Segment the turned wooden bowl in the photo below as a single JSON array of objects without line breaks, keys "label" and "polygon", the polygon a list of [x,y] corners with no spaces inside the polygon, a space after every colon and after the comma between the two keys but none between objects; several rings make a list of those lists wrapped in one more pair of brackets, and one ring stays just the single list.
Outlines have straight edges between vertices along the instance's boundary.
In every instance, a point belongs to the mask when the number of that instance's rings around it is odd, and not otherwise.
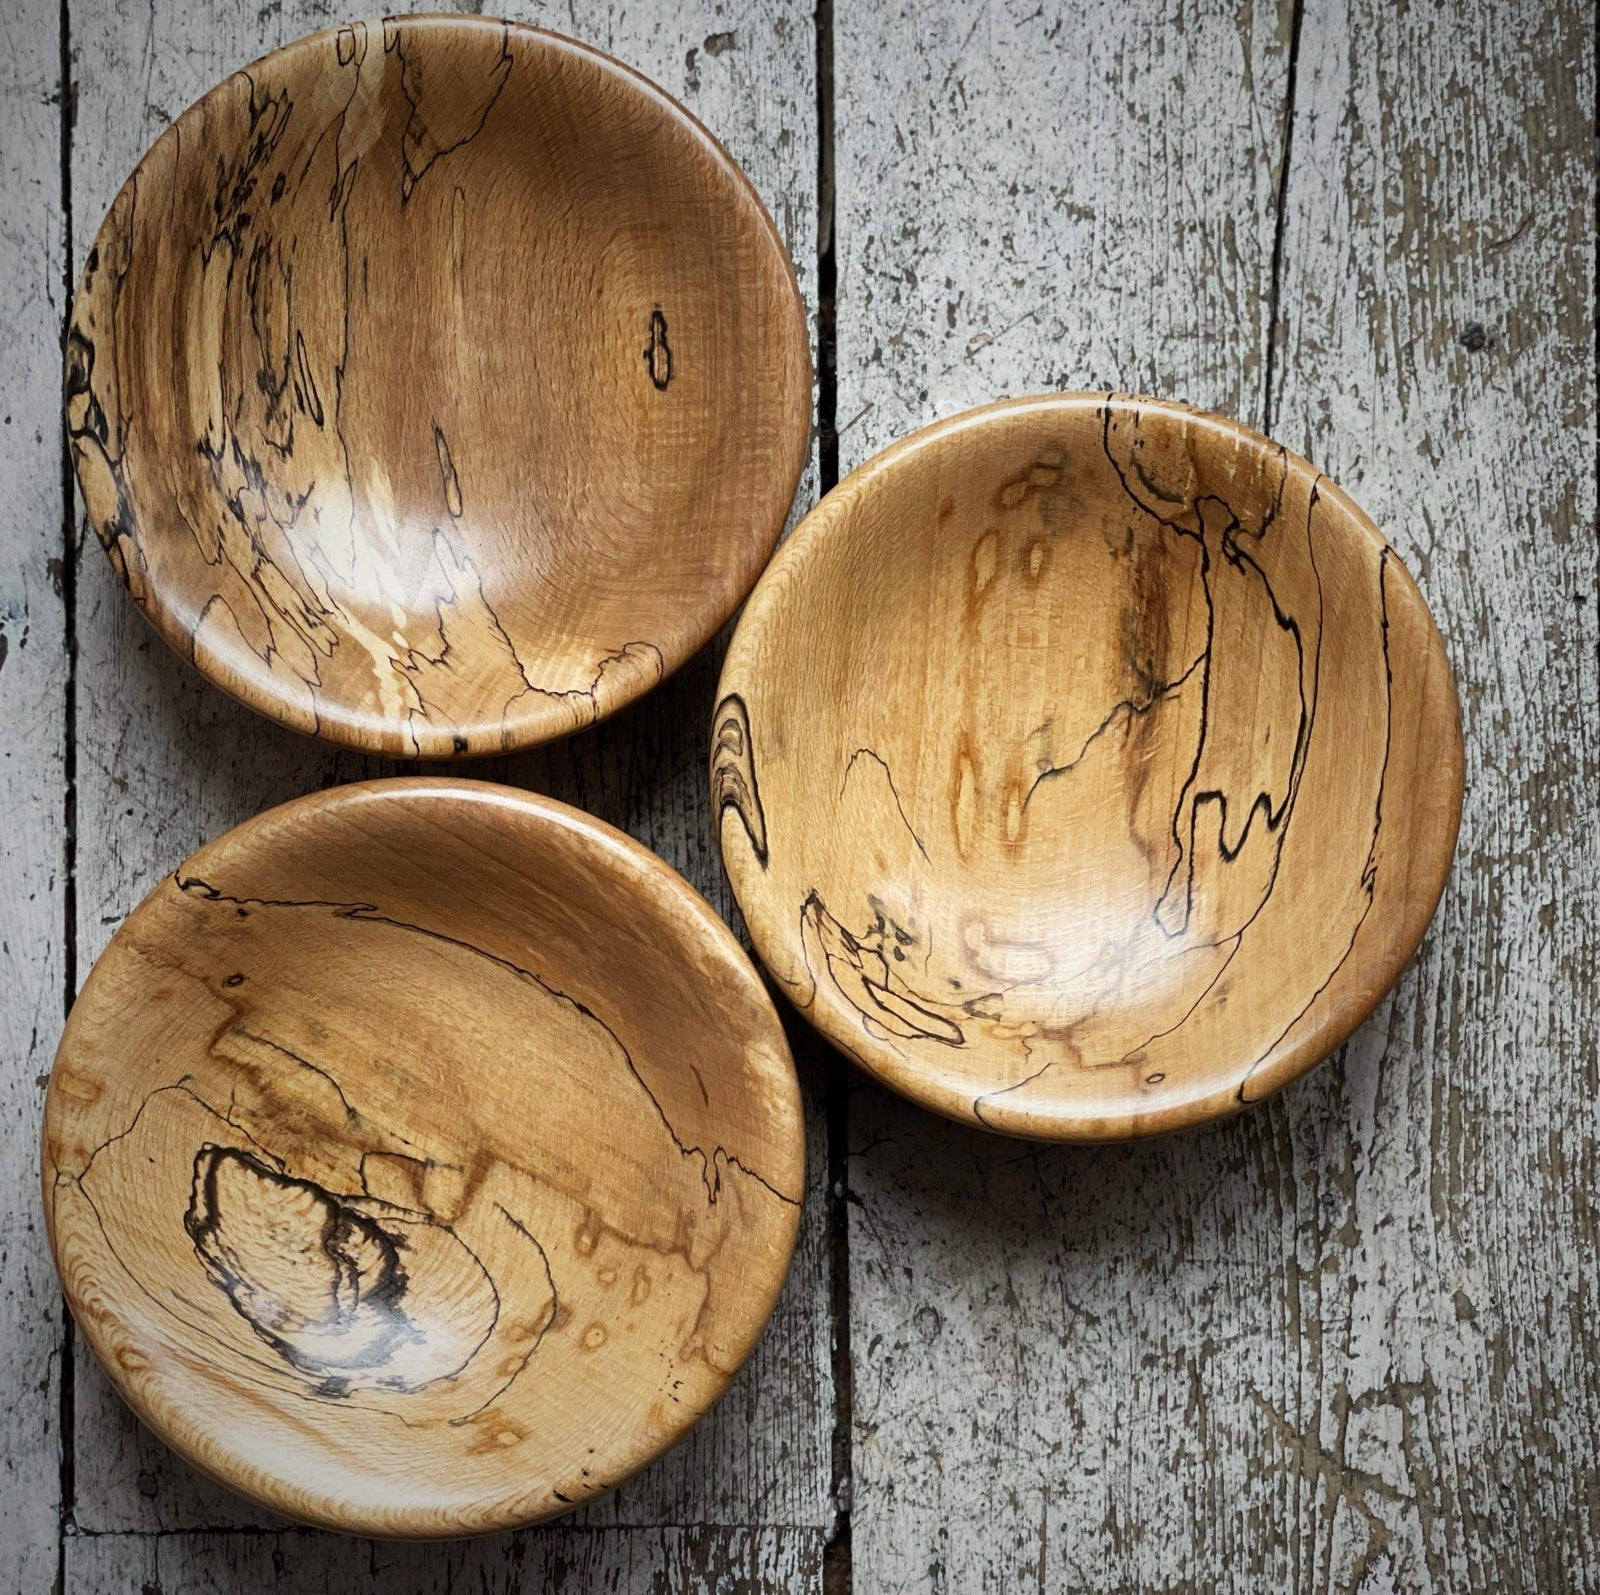
[{"label": "turned wooden bowl", "polygon": [[811,1022],[885,1084],[949,1116],[1037,1139],[1113,1139],[1169,1130],[1227,1113],[1282,1086],[1342,1042],[1371,1010],[1417,947],[1447,878],[1460,816],[1463,768],[1457,701],[1443,645],[1422,597],[1392,548],[1344,493],[1300,458],[1236,424],[1171,404],[1117,396],[1067,395],[1002,402],[926,428],[860,467],[809,515],[770,565],[746,607],[727,658],[713,730],[712,784],[724,860],[759,955]]},{"label": "turned wooden bowl", "polygon": [[293,728],[374,753],[430,758],[500,753],[570,732],[638,697],[710,639],[756,579],[784,522],[809,443],[809,336],[792,269],[766,210],[728,153],[686,110],[645,79],[591,49],[529,27],[471,17],[423,17],[344,26],[299,41],[225,80],[164,131],[116,199],[90,251],[71,316],[67,355],[67,420],[88,517],[140,608],[175,649],[234,697]]},{"label": "turned wooden bowl", "polygon": [[775,1010],[751,964],[711,908],[660,859],[604,824],[555,802],[482,782],[395,780],[338,788],[273,809],[201,849],[134,910],[97,963],[71,1013],[46,1096],[43,1169],[47,1229],[78,1327],[124,1397],[162,1439],[214,1478],[274,1509],[325,1527],[392,1537],[473,1533],[539,1520],[589,1500],[661,1453],[697,1421],[751,1351],[777,1298],[795,1240],[803,1187],[803,1122],[796,1078]]}]

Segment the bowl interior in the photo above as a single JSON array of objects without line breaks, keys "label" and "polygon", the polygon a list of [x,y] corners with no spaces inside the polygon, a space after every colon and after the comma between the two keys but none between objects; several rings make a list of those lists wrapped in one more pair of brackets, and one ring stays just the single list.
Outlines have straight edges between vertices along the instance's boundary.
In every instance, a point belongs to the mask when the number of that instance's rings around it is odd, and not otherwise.
[{"label": "bowl interior", "polygon": [[114,205],[91,252],[74,313],[69,356],[69,419],[90,517],[137,598],[171,643],[236,696],[298,728],[382,752],[431,756],[499,751],[571,730],[646,690],[708,638],[753,582],[787,512],[806,446],[809,412],[808,338],[792,272],[766,212],[733,161],[677,103],[608,58],[540,31],[470,17],[354,24],[300,41],[224,81],[158,140]]},{"label": "bowl interior", "polygon": [[1451,853],[1460,798],[1460,743],[1448,666],[1427,609],[1393,552],[1344,495],[1302,461],[1244,429],[1173,406],[1092,396],[1000,405],[927,430],[863,468],[817,509],[783,551],[749,603],[727,663],[715,754],[721,837],[735,887],[763,958],[825,1031],[886,1079],[944,1111],[1024,1134],[1125,1135],[1190,1121],[1269,1089],[1348,1034],[1409,956],[1434,906]]},{"label": "bowl interior", "polygon": [[82,1330],[126,1396],[160,1435],[218,1478],[284,1512],[379,1535],[467,1533],[554,1514],[616,1483],[679,1436],[720,1392],[759,1335],[787,1268],[802,1190],[803,1133],[793,1072],[777,1019],[751,967],[708,908],[658,860],[587,818],[504,788],[401,781],[340,790],[270,812],[201,851],[152,894],[111,942],[73,1010],[47,1100],[45,1185],[52,1244]]}]

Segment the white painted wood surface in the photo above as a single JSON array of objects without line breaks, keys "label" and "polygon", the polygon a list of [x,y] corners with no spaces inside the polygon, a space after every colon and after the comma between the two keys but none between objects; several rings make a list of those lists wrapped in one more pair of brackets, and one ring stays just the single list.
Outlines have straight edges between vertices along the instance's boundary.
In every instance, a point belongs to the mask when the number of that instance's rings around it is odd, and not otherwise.
[{"label": "white painted wood surface", "polygon": [[[1600,1589],[1600,1270],[1594,1197],[1600,1092],[1600,732],[1595,505],[1593,14],[1577,0],[1534,6],[1511,0],[1139,0],[1113,9],[1052,0],[832,0],[834,168],[840,455],[845,470],[920,422],[1011,391],[1107,385],[1178,395],[1271,429],[1337,475],[1387,528],[1435,606],[1462,685],[1470,785],[1457,873],[1422,953],[1391,999],[1338,1057],[1266,1107],[1215,1129],[1133,1149],[1038,1149],[944,1126],[852,1074],[834,1112],[836,1193],[825,1194],[824,1050],[797,1035],[812,1111],[812,1192],[791,1286],[757,1358],[712,1418],[669,1459],[569,1525],[474,1543],[397,1548],[285,1529],[194,1475],[135,1425],[79,1345],[60,1444],[62,1321],[39,1226],[34,1136],[64,999],[132,904],[198,841],[295,792],[389,768],[306,744],[233,706],[168,655],[116,588],[94,541],[66,571],[58,401],[68,180],[73,271],[116,187],[164,122],[228,69],[342,13],[322,1],[8,0],[0,30],[0,346],[6,358],[0,472],[14,530],[0,545],[0,685],[12,827],[0,856],[0,1040],[1,1589],[99,1591],[632,1591],[1529,1590]],[[750,169],[816,302],[817,22],[805,0],[531,0],[510,10],[614,51],[689,103]],[[732,918],[705,808],[703,765],[715,651],[628,713],[561,747],[482,769],[587,806],[653,845]],[[63,171],[62,20],[77,108]],[[835,1393],[830,1341],[837,1326],[852,1348],[852,1385]],[[76,637],[74,747],[67,749],[68,636]],[[849,1454],[830,1455],[836,1410],[854,1413]]]},{"label": "white painted wood surface", "polygon": [[0,780],[8,805],[0,855],[0,1276],[0,1590],[45,1590],[57,1574],[60,1467],[60,1299],[48,1253],[38,1193],[37,1146],[43,1087],[64,1012],[63,919],[65,908],[65,688],[67,677],[63,593],[64,524],[58,328],[64,312],[64,231],[61,202],[59,47],[53,5],[17,0],[0,25],[0,317],[0,500],[7,510],[0,550]]},{"label": "white painted wood surface", "polygon": [[847,468],[913,424],[1003,391],[1112,385],[1176,395],[1261,423],[1338,475],[1387,528],[1436,608],[1461,681],[1472,762],[1456,878],[1422,953],[1391,999],[1338,1057],[1265,1108],[1201,1134],[1123,1150],[1032,1150],[922,1119],[862,1082],[852,1112],[851,1328],[854,1362],[856,1588],[936,1592],[1031,1589],[1557,1590],[1600,1587],[1594,1246],[1597,770],[1593,293],[1593,18],[1580,7],[1307,0],[1306,7],[963,5],[941,11],[841,0],[836,105],[840,159],[839,404]]}]

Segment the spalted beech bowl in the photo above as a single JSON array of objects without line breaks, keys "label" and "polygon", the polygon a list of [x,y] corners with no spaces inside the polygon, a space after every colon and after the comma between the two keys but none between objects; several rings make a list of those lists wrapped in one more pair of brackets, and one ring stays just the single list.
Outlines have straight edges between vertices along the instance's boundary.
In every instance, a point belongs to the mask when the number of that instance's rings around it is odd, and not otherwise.
[{"label": "spalted beech bowl", "polygon": [[533,1522],[589,1500],[668,1448],[721,1392],[759,1337],[789,1265],[803,1189],[803,1125],[797,1084],[778,1018],[756,973],[715,913],[660,859],[607,826],[552,801],[481,783],[403,779],[335,789],[267,812],[200,850],[134,910],[93,970],[69,1018],[46,1099],[43,1173],[48,1229],[76,1322],[122,1394],[161,1438],[213,1477],[273,1508],[324,1526],[377,1535],[451,1535]]},{"label": "spalted beech bowl", "polygon": [[724,859],[760,956],[817,1027],[886,1084],[947,1115],[1039,1139],[1121,1139],[1219,1116],[1280,1087],[1344,1040],[1394,980],[1420,940],[1449,872],[1463,792],[1458,705],[1441,639],[1414,582],[1376,528],[1339,489],[1300,458],[1237,425],[1174,405],[1102,394],[1003,402],[924,429],[862,466],[816,508],[777,555],[746,607],[727,659],[714,726],[713,787]]},{"label": "spalted beech bowl", "polygon": [[640,76],[585,46],[527,27],[467,16],[353,24],[306,38],[233,75],[181,116],[157,141],[118,196],[91,249],[72,313],[67,362],[67,417],[88,517],[138,604],[172,646],[236,698],[294,728],[377,753],[428,758],[499,753],[566,733],[626,704],[690,656],[729,616],[762,568],[789,507],[807,447],[810,406],[808,334],[791,266],[763,205],[726,150],[682,107]]}]

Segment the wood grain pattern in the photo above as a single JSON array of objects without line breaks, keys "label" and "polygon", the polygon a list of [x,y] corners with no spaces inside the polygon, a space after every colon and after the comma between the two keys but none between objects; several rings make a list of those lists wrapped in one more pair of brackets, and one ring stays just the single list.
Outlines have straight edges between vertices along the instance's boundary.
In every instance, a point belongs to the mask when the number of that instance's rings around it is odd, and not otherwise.
[{"label": "wood grain pattern", "polygon": [[778,1297],[797,1229],[805,1163],[798,1085],[771,1002],[721,920],[654,855],[575,810],[482,782],[396,781],[339,788],[271,811],[200,850],[131,915],[86,982],[61,1043],[45,1113],[45,1199],[53,1249],[78,1324],[130,1402],[157,1432],[222,1481],[297,1517],[360,1532],[419,1536],[484,1531],[556,1515],[617,1483],[691,1427],[747,1356]]},{"label": "wood grain pattern", "polygon": [[[1596,685],[1593,433],[1592,16],[1575,4],[1305,5],[1297,52],[1292,5],[1146,0],[1109,11],[1051,5],[864,6],[836,12],[841,447],[846,468],[922,423],[1004,393],[1099,384],[1183,397],[1267,427],[1341,480],[1386,530],[1433,600],[1461,675],[1470,781],[1455,885],[1400,988],[1335,1059],[1248,1116],[1161,1142],[1107,1149],[1022,1147],[917,1114],[867,1081],[855,1093],[850,1192],[856,1410],[853,1533],[857,1589],[1587,1589],[1598,1581],[1594,1110]],[[581,1518],[467,1546],[396,1547],[245,1528],[266,1518],[194,1474],[137,1424],[79,1346],[68,1590],[324,1587],[440,1592],[528,1587],[816,1589],[822,1528],[743,1530],[735,1524],[829,1523],[825,1203],[808,1201],[790,1290],[741,1379],[683,1445]],[[292,737],[223,698],[155,642],[92,540],[76,566],[78,970],[176,857],[270,802],[381,766]],[[513,14],[583,37],[645,71],[702,116],[753,176],[786,239],[811,303],[817,149],[810,5],[529,0]],[[70,213],[76,270],[117,187],[169,118],[260,50],[344,17],[324,0],[72,0]],[[512,778],[580,803],[645,839],[731,915],[707,815],[705,730],[717,664],[707,656],[598,729],[504,765]],[[57,265],[42,261],[12,311],[48,345],[39,407],[13,399],[0,469],[19,463],[21,528],[55,537],[50,463],[27,464],[17,427],[48,438],[56,420]],[[54,1499],[54,1437],[32,1426],[56,1404],[19,1371],[5,1391],[31,1449],[0,1504]],[[11,9],[8,40],[44,72],[13,108],[42,128],[57,18]],[[36,928],[32,877],[6,928],[19,971],[63,956]],[[1299,62],[1275,315],[1274,248],[1291,57]],[[4,240],[36,260],[26,198],[53,180],[40,151]],[[2,677],[35,658],[45,611],[34,603]],[[32,1132],[18,1234],[38,1215]],[[3,140],[7,170],[33,145]],[[43,1064],[16,1055],[22,1089]]]},{"label": "wood grain pattern", "polygon": [[1340,1045],[1386,991],[1420,940],[1450,867],[1462,799],[1459,712],[1443,647],[1421,595],[1382,535],[1338,488],[1300,458],[1234,424],[1175,406],[1112,395],[1068,395],[1000,403],[925,429],[870,460],[815,509],[776,557],[748,602],[725,663],[713,736],[712,789],[729,874],[762,959],[808,1018],[886,1084],[952,1117],[1041,1139],[1114,1139],[1189,1126],[1262,1099]]},{"label": "wood grain pattern", "polygon": [[[1098,384],[1178,395],[1261,425],[1332,473],[1371,512],[1425,588],[1458,669],[1466,733],[1467,799],[1455,876],[1423,947],[1390,998],[1333,1059],[1251,1114],[1165,1140],[1118,1148],[1027,1148],[915,1114],[866,1080],[853,1095],[850,1178],[856,1586],[869,1590],[1587,1590],[1600,1578],[1595,1502],[1593,1281],[1595,748],[1592,16],[1583,6],[1305,4],[1296,42],[1293,6],[1154,4],[1107,11],[995,4],[908,11],[849,2],[839,8],[840,443],[847,468],[920,422],[1004,391]],[[1281,247],[1274,227],[1279,176],[1288,184]]]},{"label": "wood grain pattern", "polygon": [[238,71],[178,118],[118,195],[87,256],[67,345],[67,419],[89,518],[123,582],[166,640],[233,696],[294,728],[376,753],[430,758],[503,753],[574,731],[647,691],[710,638],[750,586],[782,525],[807,451],[809,367],[803,311],[787,256],[753,188],[714,139],[662,91],[593,50],[526,27],[471,18],[393,19],[315,34]]},{"label": "wood grain pattern", "polygon": [[[291,734],[228,701],[160,644],[118,586],[92,535],[78,565],[78,952],[83,972],[119,922],[183,855],[231,825],[298,793],[392,768]],[[748,1525],[793,1525],[809,1534],[775,1538],[773,1555],[796,1555],[832,1522],[828,1445],[833,1419],[824,1204],[808,1200],[791,1277],[765,1337],[723,1400],[669,1456],[572,1518],[507,1540],[506,1557],[559,1557],[569,1534],[573,1564],[628,1566],[631,1537],[597,1538],[583,1523],[636,1527],[695,1522],[725,1530],[728,1555]],[[577,35],[646,71],[712,126],[759,185],[811,294],[816,161],[811,8],[786,0],[754,5],[732,20],[711,0],[688,0],[667,14],[577,1],[514,6],[514,16]],[[87,0],[72,7],[77,103],[72,195],[79,263],[122,179],[165,124],[209,86],[269,46],[336,19],[319,0],[290,0],[263,18],[254,0],[217,0],[198,19],[192,7],[132,0]],[[645,841],[727,915],[732,901],[716,852],[705,794],[705,713],[715,691],[717,658],[703,654],[645,698],[587,733],[480,769],[580,806]],[[89,1533],[164,1534],[166,1574],[204,1582],[215,1542],[183,1531],[259,1528],[277,1521],[194,1472],[136,1421],[81,1344],[74,1365],[76,1420],[73,1522]],[[821,1191],[824,1150],[815,1074],[806,1077],[811,1191]],[[381,1559],[390,1595],[403,1588],[410,1562]],[[448,1577],[434,1568],[419,1589]]]}]

